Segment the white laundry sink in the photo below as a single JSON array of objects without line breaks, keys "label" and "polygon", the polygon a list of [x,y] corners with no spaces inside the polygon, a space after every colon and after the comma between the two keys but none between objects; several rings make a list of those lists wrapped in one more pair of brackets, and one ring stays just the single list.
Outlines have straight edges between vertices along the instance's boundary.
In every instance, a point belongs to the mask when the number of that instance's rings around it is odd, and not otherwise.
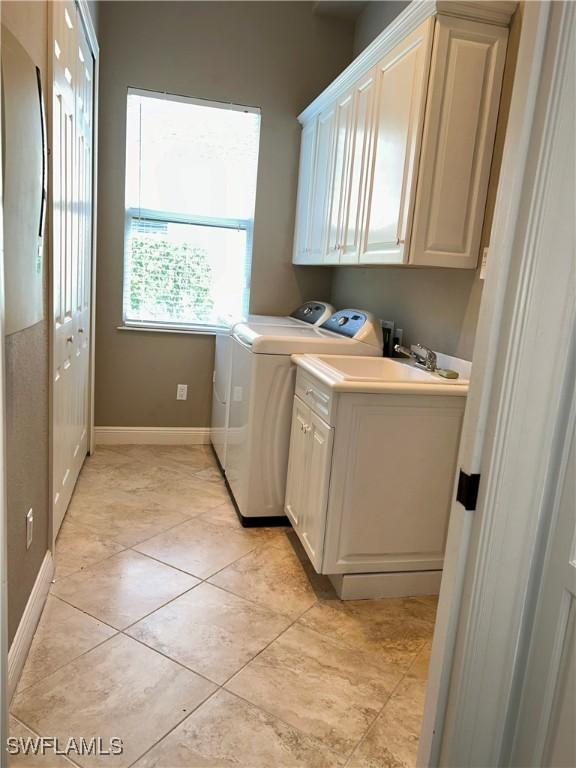
[{"label": "white laundry sink", "polygon": [[421,394],[446,394],[463,395],[467,393],[469,383],[467,378],[448,379],[439,375],[416,366],[409,360],[374,357],[360,357],[332,355],[300,355],[294,357],[295,362],[332,389],[340,391],[377,392],[382,391]]}]

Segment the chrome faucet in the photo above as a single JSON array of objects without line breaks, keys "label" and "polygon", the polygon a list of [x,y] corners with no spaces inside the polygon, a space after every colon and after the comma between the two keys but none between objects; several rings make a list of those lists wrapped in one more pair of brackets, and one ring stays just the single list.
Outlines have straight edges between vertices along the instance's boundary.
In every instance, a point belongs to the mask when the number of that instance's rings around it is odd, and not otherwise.
[{"label": "chrome faucet", "polygon": [[398,344],[393,348],[396,352],[411,358],[415,360],[415,364],[430,371],[434,371],[437,370],[437,357],[435,352],[429,348],[420,344],[412,345],[410,349]]}]

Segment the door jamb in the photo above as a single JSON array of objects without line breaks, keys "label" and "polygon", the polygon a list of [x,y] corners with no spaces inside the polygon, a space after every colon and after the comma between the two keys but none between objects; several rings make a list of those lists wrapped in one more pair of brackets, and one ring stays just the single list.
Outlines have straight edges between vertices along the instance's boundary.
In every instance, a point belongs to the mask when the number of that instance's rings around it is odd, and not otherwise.
[{"label": "door jamb", "polygon": [[90,350],[89,391],[88,448],[90,456],[94,453],[95,445],[95,417],[95,332],[96,310],[96,273],[97,251],[97,209],[98,157],[98,105],[99,83],[99,46],[91,16],[89,10],[87,0],[76,0],[87,37],[87,41],[94,57],[93,126],[92,181],[92,247],[91,270],[91,301],[90,324]]},{"label": "door jamb", "polygon": [[[8,636],[8,599],[7,576],[7,511],[6,488],[6,424],[5,420],[6,406],[4,335],[5,319],[4,289],[3,206],[3,180],[0,172],[0,768],[4,768],[7,764],[6,740],[8,736],[8,653],[9,649]],[[2,106],[2,85],[0,81],[0,121]],[[2,167],[2,142],[0,142],[0,167]]]},{"label": "door jamb", "polygon": [[[513,266],[513,247],[517,229],[526,210],[521,206],[524,180],[531,159],[528,155],[532,130],[536,126],[535,115],[536,101],[543,73],[543,65],[551,12],[550,3],[525,3],[517,68],[491,238],[490,263],[481,306],[472,378],[458,463],[466,472],[479,473],[495,437],[487,434],[489,411],[506,393],[496,391],[494,375],[502,350],[523,335],[521,327],[509,330],[502,325],[508,300],[514,300],[515,288],[508,281],[513,267],[524,279],[534,254],[528,247]],[[518,616],[509,617],[514,631],[503,632],[497,647],[482,645],[492,614],[483,613],[483,623],[468,609],[464,614],[462,597],[466,578],[468,597],[473,590],[475,609],[488,608],[490,587],[484,578],[488,561],[495,563],[496,546],[492,547],[498,478],[491,476],[495,465],[486,465],[477,512],[466,512],[454,501],[450,523],[445,564],[417,766],[436,766],[447,756],[441,752],[443,737],[452,745],[451,735],[444,732],[448,722],[447,703],[458,686],[466,693],[468,705],[476,684],[479,699],[482,681],[473,673],[482,667],[457,663],[482,653],[487,667],[499,657],[514,658],[514,649],[517,642]],[[485,717],[484,743],[478,751],[479,742],[474,740],[471,708],[464,717],[457,704],[451,714],[455,724],[452,735],[473,765],[482,763],[482,756],[498,754],[503,738],[502,727],[490,727],[487,721],[499,716],[504,723],[508,699],[508,677],[493,694],[491,718]],[[518,536],[527,559],[515,557],[504,576],[507,587],[517,582],[530,559],[531,537],[523,536],[521,516],[508,519]],[[503,387],[509,386],[518,373],[513,363],[504,366]],[[457,632],[466,638],[461,658],[455,656]],[[545,183],[537,178],[534,188],[537,203],[541,198]],[[506,419],[497,425],[497,439],[500,444],[506,433]],[[560,74],[554,70],[552,81],[553,90],[558,86]],[[469,559],[476,549],[478,560],[474,565]],[[562,39],[553,39],[562,53]],[[554,349],[558,349],[560,340],[554,339]]]}]

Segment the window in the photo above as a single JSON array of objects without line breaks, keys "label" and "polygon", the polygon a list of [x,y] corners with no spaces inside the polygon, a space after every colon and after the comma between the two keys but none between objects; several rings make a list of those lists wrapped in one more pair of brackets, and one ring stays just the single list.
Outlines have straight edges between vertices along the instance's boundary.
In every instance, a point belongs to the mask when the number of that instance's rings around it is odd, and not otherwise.
[{"label": "window", "polygon": [[248,307],[254,209],[255,201],[260,119],[259,109],[129,89],[127,112],[125,243],[123,318],[125,325],[210,330],[221,326],[224,319],[242,315]]}]

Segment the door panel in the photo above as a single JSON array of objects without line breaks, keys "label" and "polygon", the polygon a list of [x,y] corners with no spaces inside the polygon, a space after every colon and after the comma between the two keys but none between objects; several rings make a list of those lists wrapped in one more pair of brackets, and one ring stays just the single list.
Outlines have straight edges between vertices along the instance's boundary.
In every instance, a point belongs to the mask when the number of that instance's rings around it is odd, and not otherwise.
[{"label": "door panel", "polygon": [[336,109],[332,166],[330,174],[326,245],[323,263],[334,264],[340,263],[341,237],[343,226],[344,210],[347,194],[352,116],[354,101],[354,93],[350,92],[338,102]]},{"label": "door panel", "polygon": [[55,536],[61,524],[88,447],[90,318],[92,236],[93,92],[94,61],[84,35],[79,14],[73,2],[52,3],[53,28],[52,176],[53,192],[52,224],[53,238],[53,503],[53,527]]},{"label": "door panel", "polygon": [[318,573],[322,572],[322,567],[328,498],[332,458],[333,434],[334,430],[321,419],[310,411],[309,420],[305,434],[308,443],[307,452],[307,477],[305,485],[305,492],[306,496],[304,506],[305,511],[301,525],[301,541],[315,569]]},{"label": "door panel", "polygon": [[359,259],[361,225],[364,214],[367,190],[367,181],[371,132],[370,128],[373,115],[373,109],[375,85],[374,73],[372,71],[356,89],[354,109],[351,132],[348,179],[341,231],[339,264],[357,264]]},{"label": "door panel", "polygon": [[329,185],[329,171],[332,153],[333,135],[335,119],[335,109],[332,108],[319,116],[317,126],[317,135],[313,174],[310,214],[308,254],[310,263],[322,263],[326,237],[327,213],[327,197]]},{"label": "door panel", "polygon": [[426,119],[420,170],[421,181],[417,191],[414,235],[410,264],[476,269],[494,141],[507,43],[508,29],[452,18],[439,16],[436,27],[430,91],[426,108]]},{"label": "door panel", "polygon": [[294,254],[293,259],[294,263],[304,264],[310,261],[309,232],[311,217],[313,171],[316,143],[317,120],[313,120],[302,128],[299,168],[299,180],[295,230]]},{"label": "door panel", "polygon": [[295,396],[293,408],[291,431],[290,448],[287,482],[285,510],[287,515],[297,532],[301,533],[305,503],[307,476],[308,471],[307,450],[308,442],[306,428],[309,423],[311,414],[310,408],[303,403],[299,398]]},{"label": "door panel", "polygon": [[405,242],[409,236],[423,123],[434,20],[430,18],[385,57],[377,67],[376,97],[377,101],[373,130],[370,191],[360,260],[365,263],[402,263],[405,259]]}]

